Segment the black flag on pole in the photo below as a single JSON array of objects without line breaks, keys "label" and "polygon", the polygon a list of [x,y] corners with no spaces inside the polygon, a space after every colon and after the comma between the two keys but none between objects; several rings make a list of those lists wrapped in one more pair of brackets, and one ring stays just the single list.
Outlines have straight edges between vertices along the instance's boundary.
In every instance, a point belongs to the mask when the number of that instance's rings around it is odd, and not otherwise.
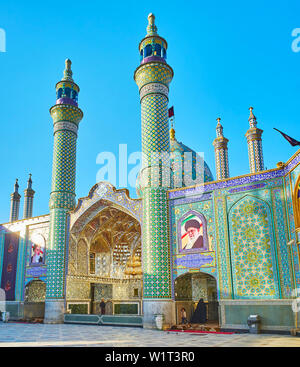
[{"label": "black flag on pole", "polygon": [[300,146],[300,142],[291,137],[286,134],[275,128],[273,129],[277,131],[278,131],[292,146],[298,146],[296,145]]},{"label": "black flag on pole", "polygon": [[170,107],[168,110],[168,114],[169,118],[175,117],[174,116],[174,106]]}]

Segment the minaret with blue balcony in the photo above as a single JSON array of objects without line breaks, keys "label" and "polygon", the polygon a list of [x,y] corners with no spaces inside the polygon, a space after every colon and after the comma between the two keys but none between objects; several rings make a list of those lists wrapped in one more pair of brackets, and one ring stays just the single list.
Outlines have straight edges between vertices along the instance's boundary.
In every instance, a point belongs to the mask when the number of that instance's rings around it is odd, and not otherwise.
[{"label": "minaret with blue balcony", "polygon": [[76,164],[76,148],[78,127],[83,115],[82,111],[78,106],[78,98],[79,88],[72,78],[71,62],[68,58],[65,63],[64,77],[56,85],[56,93],[57,97],[56,104],[50,108],[50,113],[53,120],[54,136],[53,164],[52,171],[52,182],[49,206],[50,208],[50,219],[49,242],[46,259],[47,265],[47,282],[46,291],[45,314],[44,323],[62,323],[65,310],[65,287],[68,228],[69,211],[75,207],[75,186]]},{"label": "minaret with blue balcony", "polygon": [[142,139],[142,166],[140,174],[140,185],[143,202],[143,221],[142,236],[143,255],[142,259],[143,267],[143,299],[144,327],[149,328],[154,327],[153,320],[155,314],[164,314],[166,322],[172,324],[175,320],[175,306],[172,298],[169,229],[168,191],[171,187],[170,156],[170,144],[168,114],[168,99],[169,85],[173,77],[173,71],[166,61],[167,41],[158,35],[154,14],[149,14],[148,19],[147,33],[139,45],[140,59],[140,66],[135,70],[134,77],[139,89],[141,107]]}]

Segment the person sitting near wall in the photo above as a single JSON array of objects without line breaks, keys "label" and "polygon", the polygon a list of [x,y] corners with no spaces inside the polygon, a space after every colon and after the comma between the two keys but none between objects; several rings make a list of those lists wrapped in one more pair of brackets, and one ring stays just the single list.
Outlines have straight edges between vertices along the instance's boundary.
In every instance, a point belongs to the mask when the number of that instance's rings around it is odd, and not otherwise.
[{"label": "person sitting near wall", "polygon": [[180,312],[181,314],[181,322],[182,324],[186,324],[188,323],[187,316],[185,308],[182,308]]},{"label": "person sitting near wall", "polygon": [[103,298],[102,297],[100,304],[101,315],[105,315],[105,309],[106,303],[105,303]]}]

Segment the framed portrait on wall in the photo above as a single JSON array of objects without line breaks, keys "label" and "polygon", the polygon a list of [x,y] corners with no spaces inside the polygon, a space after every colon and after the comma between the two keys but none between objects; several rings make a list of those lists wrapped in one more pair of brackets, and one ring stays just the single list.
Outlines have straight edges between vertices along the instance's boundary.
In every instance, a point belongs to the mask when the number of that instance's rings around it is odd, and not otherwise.
[{"label": "framed portrait on wall", "polygon": [[179,252],[193,252],[197,251],[202,252],[209,251],[209,246],[207,238],[207,233],[206,222],[205,217],[201,214],[194,211],[187,212],[179,221],[178,226]]},{"label": "framed portrait on wall", "polygon": [[45,241],[44,237],[40,234],[34,234],[31,239],[31,246],[30,261],[30,265],[40,265],[45,263]]}]

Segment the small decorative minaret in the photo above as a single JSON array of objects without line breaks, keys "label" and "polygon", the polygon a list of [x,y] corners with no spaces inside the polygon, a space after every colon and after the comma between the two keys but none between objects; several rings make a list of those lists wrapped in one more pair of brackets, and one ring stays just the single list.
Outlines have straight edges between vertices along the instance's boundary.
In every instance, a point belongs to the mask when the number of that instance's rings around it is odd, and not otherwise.
[{"label": "small decorative minaret", "polygon": [[263,130],[257,128],[257,123],[256,118],[253,113],[253,107],[248,108],[250,109],[249,123],[250,127],[245,136],[247,139],[250,170],[251,174],[257,172],[264,170],[263,152],[262,147],[262,140],[261,135],[262,137]]},{"label": "small decorative minaret", "polygon": [[139,44],[139,49],[141,61],[140,66],[135,70],[134,78],[139,88],[141,106],[142,140],[142,168],[140,173],[143,204],[143,295],[144,327],[153,328],[153,318],[155,314],[165,314],[166,322],[172,324],[175,320],[175,306],[172,298],[170,260],[169,223],[168,197],[167,193],[170,187],[170,144],[168,114],[168,99],[169,85],[173,77],[173,71],[166,61],[167,42],[157,34],[157,28],[155,24],[155,18],[153,14],[149,14],[148,18],[147,35]]},{"label": "small decorative minaret", "polygon": [[62,323],[65,306],[65,275],[67,238],[68,212],[74,208],[75,204],[75,184],[76,162],[76,146],[78,126],[83,116],[82,110],[78,108],[78,99],[79,87],[73,82],[71,67],[71,62],[68,58],[65,62],[64,76],[61,81],[56,84],[56,89],[57,97],[56,104],[50,108],[50,113],[53,120],[54,134],[53,166],[52,169],[52,182],[49,206],[50,212],[49,244],[47,250],[47,279],[44,323]]},{"label": "small decorative minaret", "polygon": [[32,188],[32,183],[31,174],[29,174],[29,178],[27,183],[27,187],[24,191],[24,204],[23,219],[30,218],[32,217],[33,207],[33,200],[35,192]]},{"label": "small decorative minaret", "polygon": [[228,148],[228,139],[224,137],[223,132],[223,127],[220,122],[222,118],[217,118],[218,124],[217,122],[216,133],[216,138],[213,142],[213,143],[215,150],[215,158],[216,170],[217,180],[220,180],[225,179],[229,177],[229,171]]},{"label": "small decorative minaret", "polygon": [[20,200],[21,196],[18,191],[19,187],[18,180],[17,178],[14,187],[14,191],[11,195],[11,204],[10,213],[10,217],[9,221],[12,222],[18,220],[19,214]]}]

